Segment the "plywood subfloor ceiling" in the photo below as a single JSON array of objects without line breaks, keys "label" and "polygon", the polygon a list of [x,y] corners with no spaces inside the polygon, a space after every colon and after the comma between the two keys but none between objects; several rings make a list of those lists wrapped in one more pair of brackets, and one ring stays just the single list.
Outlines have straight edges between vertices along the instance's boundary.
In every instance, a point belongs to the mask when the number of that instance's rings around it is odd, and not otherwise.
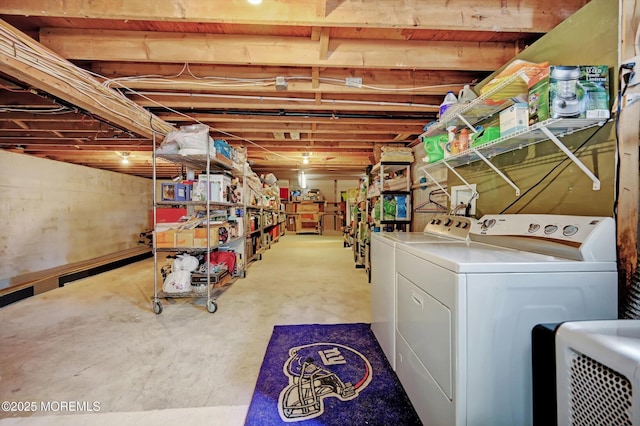
[{"label": "plywood subfloor ceiling", "polygon": [[[383,145],[412,146],[427,123],[435,119],[438,106],[449,89],[457,93],[466,84],[476,84],[587,3],[583,0],[266,0],[255,6],[246,0],[84,1],[3,0],[0,5],[0,148],[31,155],[147,177],[151,177],[153,134],[157,144],[173,128],[200,122],[210,126],[212,137],[226,139],[232,146],[245,147],[254,170],[286,178],[304,169],[309,176],[330,177],[360,175],[368,165],[377,163]],[[158,175],[165,178],[178,174],[178,166],[158,161]],[[309,164],[303,164],[304,153],[309,153]],[[122,155],[128,155],[129,164],[122,164]]]}]

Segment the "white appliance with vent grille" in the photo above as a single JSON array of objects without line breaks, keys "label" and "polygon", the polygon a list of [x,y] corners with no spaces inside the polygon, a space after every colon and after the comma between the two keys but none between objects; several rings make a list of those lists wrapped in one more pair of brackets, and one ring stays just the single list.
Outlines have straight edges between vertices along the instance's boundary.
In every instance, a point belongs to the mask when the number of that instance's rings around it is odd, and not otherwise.
[{"label": "white appliance with vent grille", "polygon": [[640,320],[612,320],[602,321],[567,322],[561,325],[556,332],[556,348],[558,425],[607,425],[636,426],[640,425]]}]

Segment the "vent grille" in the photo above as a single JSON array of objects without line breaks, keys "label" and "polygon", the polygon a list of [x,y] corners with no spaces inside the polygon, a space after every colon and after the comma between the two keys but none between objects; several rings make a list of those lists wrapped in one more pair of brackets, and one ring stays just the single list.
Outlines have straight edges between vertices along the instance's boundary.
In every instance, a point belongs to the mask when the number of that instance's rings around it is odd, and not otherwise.
[{"label": "vent grille", "polygon": [[569,374],[570,424],[577,426],[588,426],[603,425],[632,426],[631,414],[632,402],[632,386],[628,379],[619,373],[583,354],[573,352]]}]

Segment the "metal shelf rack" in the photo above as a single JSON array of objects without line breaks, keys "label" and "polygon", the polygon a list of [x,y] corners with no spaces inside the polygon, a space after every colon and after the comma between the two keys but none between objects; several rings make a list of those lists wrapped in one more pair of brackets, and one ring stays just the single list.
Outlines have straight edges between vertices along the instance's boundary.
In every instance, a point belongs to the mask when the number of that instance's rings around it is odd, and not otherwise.
[{"label": "metal shelf rack", "polygon": [[[590,119],[553,118],[537,123],[525,129],[454,155],[444,159],[423,166],[418,169],[430,179],[450,198],[450,195],[427,170],[440,165],[444,165],[462,181],[471,191],[476,192],[472,187],[454,168],[478,161],[483,161],[508,184],[514,189],[516,196],[520,196],[520,188],[489,160],[494,156],[515,150],[524,148],[530,145],[550,140],[572,161],[576,164],[593,183],[593,190],[600,190],[600,179],[561,142],[559,138],[591,127],[604,125],[609,119]],[[469,103],[447,113],[439,120],[427,129],[421,136],[431,136],[439,133],[443,133],[448,126],[453,125],[458,126],[463,125],[475,133],[475,124],[494,115],[514,102],[507,100],[496,102],[491,98],[517,83],[528,70],[525,69],[510,77],[489,91],[483,94]],[[476,197],[480,194],[475,193]]]},{"label": "metal shelf rack", "polygon": [[[211,155],[207,143],[206,154],[185,156],[177,154],[161,154],[156,152],[156,141],[154,133],[153,144],[153,218],[154,232],[153,245],[154,267],[154,284],[153,311],[158,315],[164,310],[160,299],[177,298],[206,298],[206,308],[208,312],[213,313],[217,311],[217,303],[212,290],[215,285],[219,283],[221,279],[234,271],[211,272],[209,267],[205,268],[207,272],[202,274],[192,273],[192,279],[195,275],[202,280],[204,279],[204,284],[195,287],[207,287],[201,291],[194,290],[185,292],[166,292],[160,289],[159,282],[158,253],[164,252],[187,253],[210,253],[222,246],[227,246],[235,241],[244,240],[245,236],[239,236],[214,247],[211,244],[211,228],[210,217],[213,208],[229,209],[234,208],[245,208],[244,204],[220,201],[216,202],[211,201],[211,187],[207,185],[207,201],[161,201],[157,199],[157,158],[183,166],[192,171],[204,171],[208,175],[213,171],[233,172],[233,164],[219,159]],[[166,205],[199,206],[206,208],[207,247],[157,247],[157,207]],[[239,274],[236,270],[236,275],[244,276],[244,269]],[[243,251],[245,246],[241,244]]]}]

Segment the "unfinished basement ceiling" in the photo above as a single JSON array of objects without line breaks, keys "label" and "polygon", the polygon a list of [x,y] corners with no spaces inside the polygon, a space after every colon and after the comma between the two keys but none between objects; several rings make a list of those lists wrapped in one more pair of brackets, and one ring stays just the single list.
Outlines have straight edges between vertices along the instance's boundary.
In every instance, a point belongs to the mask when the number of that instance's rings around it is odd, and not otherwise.
[{"label": "unfinished basement ceiling", "polygon": [[[177,0],[160,2],[96,0],[49,1],[43,11],[42,0],[3,0],[0,9],[0,148],[51,159],[147,177],[151,176],[153,133],[158,144],[170,129],[199,122],[210,126],[212,138],[222,138],[235,147],[246,147],[253,170],[286,178],[301,169],[316,177],[358,176],[378,159],[383,145],[413,146],[426,123],[435,120],[438,106],[449,89],[457,93],[464,85],[477,83],[586,4],[589,0],[378,0],[263,0],[262,5],[252,5],[246,0]],[[159,178],[176,175],[176,165],[159,161]],[[304,153],[310,153],[308,166],[302,163]],[[128,154],[129,164],[122,164],[122,153]]]}]

